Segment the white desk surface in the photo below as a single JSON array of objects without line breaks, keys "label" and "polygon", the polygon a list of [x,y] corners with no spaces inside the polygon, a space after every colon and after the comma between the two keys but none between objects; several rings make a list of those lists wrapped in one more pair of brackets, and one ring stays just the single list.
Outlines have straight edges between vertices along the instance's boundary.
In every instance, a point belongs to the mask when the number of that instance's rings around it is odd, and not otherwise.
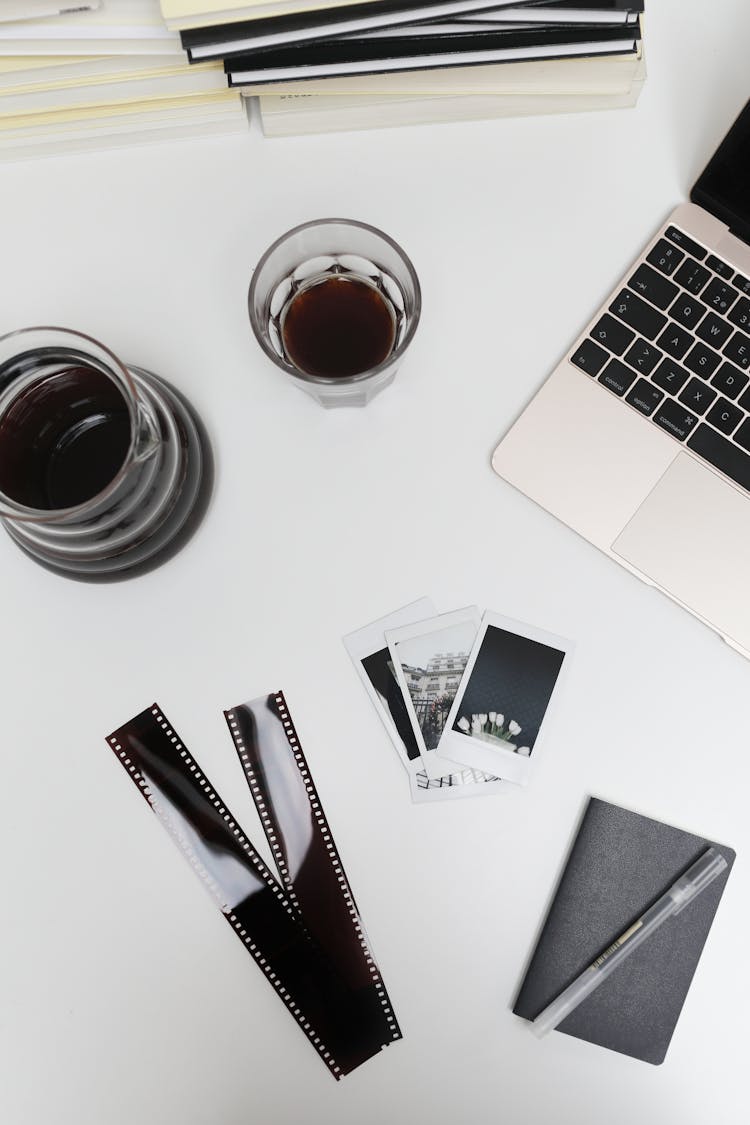
[{"label": "white desk surface", "polygon": [[[2,1012],[0,1016],[0,1120],[6,1125],[383,1125],[495,1125],[737,1124],[746,1121],[750,792],[747,710],[750,666],[686,613],[630,576],[493,475],[488,461],[494,445],[662,218],[681,200],[747,97],[750,14],[746,0],[651,2],[647,28],[649,77],[637,110],[265,141],[260,134],[3,165],[0,186],[3,273],[0,329],[50,322],[82,330],[182,387],[203,416],[217,449],[215,501],[196,539],[164,568],[131,583],[93,587],[50,576],[0,536],[3,607],[0,815]],[[286,692],[405,1038],[336,1084],[125,776],[102,737],[157,699],[232,808],[252,811],[220,711],[280,686]],[[591,793],[734,846],[739,856],[663,1067],[655,1068],[556,1033],[539,1043],[510,1009],[586,798]],[[529,789],[505,796],[416,807],[410,803],[406,776],[343,648],[342,635],[426,593],[444,610],[474,602],[574,639],[578,643],[565,696]],[[363,411],[326,412],[285,382],[251,340],[245,296],[253,263],[273,238],[298,222],[325,215],[355,216],[385,229],[408,249],[422,279],[424,308],[418,335],[395,384]]]}]

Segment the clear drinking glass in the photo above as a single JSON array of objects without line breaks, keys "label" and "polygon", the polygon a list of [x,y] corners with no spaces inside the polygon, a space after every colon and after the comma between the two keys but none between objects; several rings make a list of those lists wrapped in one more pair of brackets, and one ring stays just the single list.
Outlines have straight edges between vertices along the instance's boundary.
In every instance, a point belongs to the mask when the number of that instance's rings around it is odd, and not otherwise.
[{"label": "clear drinking glass", "polygon": [[[396,242],[377,228],[352,220],[332,218],[309,222],[294,228],[274,242],[260,260],[253,273],[248,295],[249,315],[253,331],[265,354],[303,390],[325,407],[364,406],[380,391],[392,382],[402,358],[416,331],[421,311],[421,290],[412,262]],[[316,372],[291,359],[291,336],[288,330],[301,298],[310,299],[317,287],[348,282],[360,282],[383,307],[374,310],[392,329],[391,338],[378,361],[352,373],[325,373],[322,365]],[[338,334],[337,322],[320,315],[318,345],[335,343],[329,336]],[[363,358],[368,353],[358,323],[344,324],[343,336],[353,334],[352,344]]]},{"label": "clear drinking glass", "polygon": [[183,545],[200,522],[210,497],[213,476],[211,451],[204,429],[189,404],[173,387],[141,368],[126,365],[95,339],[65,329],[39,326],[0,337],[0,521],[23,551],[51,570],[79,579],[106,580],[128,577],[157,566]]}]

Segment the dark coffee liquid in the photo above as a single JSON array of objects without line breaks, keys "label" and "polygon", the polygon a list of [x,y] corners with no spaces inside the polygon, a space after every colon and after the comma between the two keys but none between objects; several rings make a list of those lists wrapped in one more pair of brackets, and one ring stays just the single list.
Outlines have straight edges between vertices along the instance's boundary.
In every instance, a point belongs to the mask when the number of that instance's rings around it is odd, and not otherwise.
[{"label": "dark coffee liquid", "polygon": [[131,424],[126,402],[113,381],[94,368],[79,366],[55,372],[35,383],[15,399],[0,421],[0,491],[17,503],[40,510],[54,510],[72,507],[92,499],[112,481],[125,461],[131,438]]},{"label": "dark coffee liquid", "polygon": [[373,285],[355,278],[334,275],[301,290],[293,296],[281,317],[281,336],[286,356],[299,370],[312,375],[331,378],[344,378],[370,370],[386,360],[393,348],[396,335],[396,317],[390,303],[383,293]]},{"label": "dark coffee liquid", "polygon": [[[15,502],[45,513],[85,504],[115,480],[126,459],[131,441],[131,421],[126,400],[114,382],[95,368],[73,363],[46,374],[14,398],[0,419],[0,492]],[[149,488],[139,489],[139,469],[113,490],[113,504],[135,493],[140,500],[99,532],[92,526],[79,542],[96,542],[97,553],[87,558],[75,553],[68,557],[44,543],[33,542],[23,534],[24,524],[5,520],[5,529],[36,562],[60,574],[86,581],[114,581],[142,574],[158,566],[178,552],[198,528],[207,509],[213,486],[213,461],[210,442],[201,421],[185,398],[171,385],[149,373],[132,368],[154,412],[161,450],[146,462]],[[179,472],[175,478],[175,458],[179,459]]]}]

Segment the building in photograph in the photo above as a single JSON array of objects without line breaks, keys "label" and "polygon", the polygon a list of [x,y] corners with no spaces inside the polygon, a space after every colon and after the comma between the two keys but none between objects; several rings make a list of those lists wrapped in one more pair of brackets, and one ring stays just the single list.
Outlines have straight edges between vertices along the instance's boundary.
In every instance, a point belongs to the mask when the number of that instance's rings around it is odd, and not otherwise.
[{"label": "building in photograph", "polygon": [[467,662],[468,654],[461,652],[436,654],[424,668],[407,665],[402,666],[411,698],[416,702],[430,702],[447,695],[454,696]]}]

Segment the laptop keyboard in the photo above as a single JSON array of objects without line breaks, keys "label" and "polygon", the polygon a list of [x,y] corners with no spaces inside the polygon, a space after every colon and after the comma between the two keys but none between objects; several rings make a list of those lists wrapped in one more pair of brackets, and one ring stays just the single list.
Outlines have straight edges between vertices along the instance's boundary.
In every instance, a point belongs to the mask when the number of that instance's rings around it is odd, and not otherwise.
[{"label": "laptop keyboard", "polygon": [[579,341],[570,358],[571,362],[741,487],[750,491],[750,280],[672,224],[667,228],[585,338]]}]

